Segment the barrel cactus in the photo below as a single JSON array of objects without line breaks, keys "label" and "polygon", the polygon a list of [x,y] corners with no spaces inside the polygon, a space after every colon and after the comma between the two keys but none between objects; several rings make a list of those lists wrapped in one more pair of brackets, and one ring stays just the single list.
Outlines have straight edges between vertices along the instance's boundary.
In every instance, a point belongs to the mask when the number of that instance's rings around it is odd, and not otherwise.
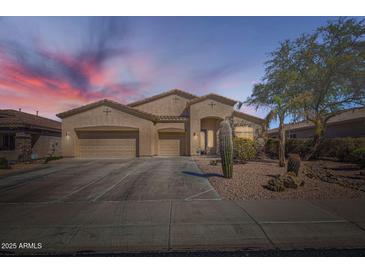
[{"label": "barrel cactus", "polygon": [[225,120],[220,123],[219,136],[219,150],[221,158],[222,168],[223,174],[225,178],[232,178],[233,172],[233,151],[232,130],[229,121]]},{"label": "barrel cactus", "polygon": [[287,165],[287,172],[292,172],[297,176],[298,176],[300,168],[301,162],[300,156],[297,154],[290,154],[289,157]]}]

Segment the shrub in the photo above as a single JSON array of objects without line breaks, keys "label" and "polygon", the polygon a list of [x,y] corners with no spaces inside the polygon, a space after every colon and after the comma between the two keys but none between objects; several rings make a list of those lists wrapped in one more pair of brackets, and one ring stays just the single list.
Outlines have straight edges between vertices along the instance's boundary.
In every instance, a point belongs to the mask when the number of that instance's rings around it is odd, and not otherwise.
[{"label": "shrub", "polygon": [[350,159],[354,162],[359,163],[361,167],[365,167],[365,145],[364,147],[358,148],[353,151],[352,152],[350,155]]},{"label": "shrub", "polygon": [[215,166],[219,165],[218,164],[218,160],[211,160],[210,163],[210,165]]},{"label": "shrub", "polygon": [[278,157],[279,141],[278,139],[268,139],[268,140],[265,147],[265,151],[269,156],[273,158],[277,158]]},{"label": "shrub", "polygon": [[[365,147],[365,137],[357,138],[346,137],[344,138],[329,138],[324,140],[320,146],[319,151],[317,157],[326,157],[335,158],[341,161],[353,161],[353,157],[350,155],[353,151],[359,148]],[[298,154],[303,157],[309,152],[312,147],[312,139],[286,139],[286,155],[293,154]],[[269,139],[266,144],[265,151],[270,157],[277,158],[278,154],[279,139]]]},{"label": "shrub", "polygon": [[251,160],[255,158],[257,154],[256,146],[254,141],[250,139],[240,138],[235,137],[233,141],[234,154],[234,158],[243,161]]},{"label": "shrub", "polygon": [[351,161],[351,153],[356,149],[361,147],[365,147],[365,138],[356,138],[346,137],[344,138],[336,138],[328,139],[324,140],[319,149],[319,156],[324,157],[331,157],[339,159],[341,161]]},{"label": "shrub", "polygon": [[49,156],[45,158],[44,162],[45,164],[49,162],[49,161],[58,160],[62,158],[62,156]]},{"label": "shrub", "polygon": [[0,169],[8,169],[10,168],[10,164],[9,166],[7,159],[4,157],[0,157]]},{"label": "shrub", "polygon": [[287,156],[290,154],[298,154],[302,157],[303,157],[309,153],[313,145],[313,143],[312,139],[287,139],[286,141],[286,145],[285,152]]}]

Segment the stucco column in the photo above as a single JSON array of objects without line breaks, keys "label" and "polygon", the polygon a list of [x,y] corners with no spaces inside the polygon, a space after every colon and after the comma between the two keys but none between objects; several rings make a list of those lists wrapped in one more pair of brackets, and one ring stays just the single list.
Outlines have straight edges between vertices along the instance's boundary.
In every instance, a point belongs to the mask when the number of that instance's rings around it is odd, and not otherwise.
[{"label": "stucco column", "polygon": [[190,154],[193,155],[197,155],[197,151],[199,147],[201,126],[200,119],[192,119],[190,122],[190,141],[191,139],[190,146]]},{"label": "stucco column", "polygon": [[73,128],[69,128],[64,126],[64,123],[62,126],[61,145],[62,143],[62,156],[65,157],[75,157],[77,153],[76,150],[77,146],[76,143],[78,139],[75,131]]},{"label": "stucco column", "polygon": [[152,153],[152,142],[154,138],[154,133],[152,127],[153,126],[145,128],[140,128],[139,133],[139,156],[150,156],[154,155]]}]

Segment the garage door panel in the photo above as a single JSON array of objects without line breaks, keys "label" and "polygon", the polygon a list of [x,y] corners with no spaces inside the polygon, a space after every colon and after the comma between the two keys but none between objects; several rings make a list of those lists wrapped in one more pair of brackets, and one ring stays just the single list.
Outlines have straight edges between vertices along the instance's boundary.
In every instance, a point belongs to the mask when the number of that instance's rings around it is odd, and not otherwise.
[{"label": "garage door panel", "polygon": [[184,155],[186,146],[185,145],[185,133],[167,132],[160,133],[159,134],[159,152],[158,154],[162,156],[177,156]]},{"label": "garage door panel", "polygon": [[134,133],[112,132],[111,133],[105,132],[82,132],[82,134],[78,134],[79,138],[79,147],[80,157],[85,158],[125,158],[136,157],[137,151],[137,139],[138,133]]},{"label": "garage door panel", "polygon": [[161,139],[163,140],[159,140],[159,149],[160,155],[165,156],[179,156],[180,154],[180,140],[178,139],[174,139],[170,140],[166,139]]}]

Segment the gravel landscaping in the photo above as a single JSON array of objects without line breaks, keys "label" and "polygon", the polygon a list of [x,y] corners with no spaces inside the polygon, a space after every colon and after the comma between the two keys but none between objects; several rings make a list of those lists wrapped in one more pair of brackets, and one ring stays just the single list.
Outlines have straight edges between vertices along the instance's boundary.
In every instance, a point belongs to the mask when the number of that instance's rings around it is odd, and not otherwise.
[{"label": "gravel landscaping", "polygon": [[[300,172],[300,179],[304,180],[305,184],[297,189],[287,189],[282,192],[275,192],[268,190],[263,187],[272,178],[285,172],[285,168],[280,168],[276,161],[268,162],[249,162],[245,164],[234,164],[233,179],[227,179],[223,178],[220,164],[214,166],[209,164],[212,158],[196,157],[194,159],[199,167],[206,175],[213,186],[223,199],[234,200],[283,199],[348,199],[365,198],[365,192],[363,191],[345,187],[335,183],[330,183],[324,182],[316,178],[310,178]],[[303,165],[308,165],[304,161]]]}]

